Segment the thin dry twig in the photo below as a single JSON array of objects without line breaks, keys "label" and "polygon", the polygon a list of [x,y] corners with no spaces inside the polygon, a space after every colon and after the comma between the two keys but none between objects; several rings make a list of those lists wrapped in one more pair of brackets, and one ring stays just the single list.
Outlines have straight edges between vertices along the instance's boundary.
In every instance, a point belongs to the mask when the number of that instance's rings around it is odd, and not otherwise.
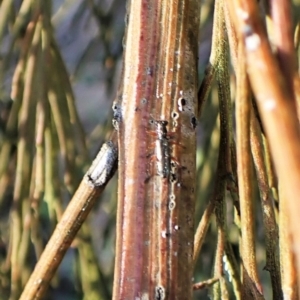
[{"label": "thin dry twig", "polygon": [[91,166],[87,172],[69,204],[43,252],[43,253],[23,291],[20,300],[37,300],[42,298],[47,290],[49,283],[75,236],[91,210],[96,200],[99,196],[110,179],[115,173],[117,165],[117,153],[116,134],[114,134],[113,139],[105,143]]},{"label": "thin dry twig", "polygon": [[215,277],[195,284],[193,286],[194,291],[195,290],[204,289],[210,287],[210,286],[215,284],[219,279],[220,278]]}]

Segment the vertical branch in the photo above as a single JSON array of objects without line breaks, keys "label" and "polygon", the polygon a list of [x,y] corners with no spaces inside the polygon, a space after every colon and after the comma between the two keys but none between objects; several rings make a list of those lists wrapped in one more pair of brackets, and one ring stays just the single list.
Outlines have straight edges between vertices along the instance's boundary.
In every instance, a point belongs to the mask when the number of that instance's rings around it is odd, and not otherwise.
[{"label": "vertical branch", "polygon": [[[124,70],[122,103],[120,104],[119,141],[119,190],[115,273],[113,298],[118,299],[139,297],[181,299],[190,299],[192,295],[192,286],[189,280],[192,276],[195,176],[195,152],[196,98],[197,78],[196,71],[199,13],[199,1],[190,0],[178,1],[142,1],[130,1]],[[156,126],[156,121],[164,121],[164,127]],[[148,151],[154,152],[153,159],[149,158]],[[148,131],[153,131],[154,141]]]}]

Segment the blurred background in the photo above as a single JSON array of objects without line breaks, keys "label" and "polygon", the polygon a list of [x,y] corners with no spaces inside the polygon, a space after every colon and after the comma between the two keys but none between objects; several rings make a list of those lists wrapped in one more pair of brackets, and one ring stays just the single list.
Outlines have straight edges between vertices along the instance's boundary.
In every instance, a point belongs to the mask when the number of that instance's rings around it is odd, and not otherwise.
[{"label": "blurred background", "polygon": [[[46,0],[39,8],[38,1],[1,0],[0,13],[0,169],[0,299],[17,299],[36,261],[89,165],[112,130],[112,104],[117,92],[122,66],[122,47],[124,31],[125,1],[117,0]],[[92,213],[69,250],[52,282],[47,299],[111,299],[114,261],[115,224],[117,188],[115,176],[102,195]],[[198,132],[196,225],[211,195],[214,183],[219,143],[218,103],[217,88],[215,83],[199,121]],[[214,1],[202,0],[199,48],[199,82],[201,82],[210,55]],[[209,230],[196,267],[194,282],[210,279],[213,273],[214,253],[217,237],[214,219]],[[264,271],[265,259],[264,229],[258,190],[256,185],[256,222],[257,256],[260,275],[267,300],[271,297],[269,273]],[[238,247],[239,231],[233,220],[233,203],[228,194],[227,216],[229,240],[238,259]],[[195,299],[210,299],[210,290],[195,291]],[[295,2],[295,15],[299,9]]]}]

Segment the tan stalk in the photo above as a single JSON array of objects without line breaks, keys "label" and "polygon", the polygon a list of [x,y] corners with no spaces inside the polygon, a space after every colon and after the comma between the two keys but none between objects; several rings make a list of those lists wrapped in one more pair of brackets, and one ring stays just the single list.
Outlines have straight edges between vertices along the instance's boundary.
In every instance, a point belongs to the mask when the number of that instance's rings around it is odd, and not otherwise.
[{"label": "tan stalk", "polygon": [[194,243],[194,253],[193,257],[194,261],[194,265],[196,264],[198,257],[205,239],[206,235],[210,222],[211,217],[214,211],[215,206],[215,202],[213,198],[212,198],[207,205],[198,226],[195,234]]},{"label": "tan stalk", "polygon": [[239,194],[241,214],[241,253],[243,264],[243,296],[247,299],[252,297],[255,299],[259,299],[263,298],[261,295],[262,291],[257,269],[256,262],[254,226],[255,214],[254,216],[252,177],[252,161],[250,149],[250,112],[251,106],[249,85],[246,72],[246,64],[244,58],[244,48],[242,43],[239,43],[238,54],[237,84],[236,107],[236,123],[237,127],[236,131],[237,147],[237,162],[238,178]]}]

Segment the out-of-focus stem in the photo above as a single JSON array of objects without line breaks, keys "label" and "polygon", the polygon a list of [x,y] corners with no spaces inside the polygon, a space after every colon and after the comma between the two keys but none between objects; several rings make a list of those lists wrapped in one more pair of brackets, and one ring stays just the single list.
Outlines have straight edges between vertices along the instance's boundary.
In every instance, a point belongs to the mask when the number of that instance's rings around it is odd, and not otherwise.
[{"label": "out-of-focus stem", "polygon": [[33,87],[37,79],[36,75],[38,59],[40,52],[38,47],[40,39],[41,26],[38,22],[35,29],[31,47],[26,65],[23,99],[19,117],[19,134],[17,158],[17,166],[13,200],[13,206],[11,214],[12,222],[12,246],[11,265],[12,271],[11,275],[12,285],[11,300],[19,298],[21,290],[21,269],[25,267],[25,258],[28,250],[29,234],[30,211],[29,207],[30,185],[30,179],[32,175],[32,154],[34,141],[36,102],[36,92]]},{"label": "out-of-focus stem", "polygon": [[21,104],[24,85],[23,78],[23,72],[25,72],[26,60],[27,55],[31,45],[36,24],[35,22],[28,23],[28,25],[24,39],[22,45],[21,57],[17,65],[12,79],[11,98],[14,102],[6,125],[6,139],[3,144],[1,148],[0,155],[0,177],[7,169],[7,167],[10,160],[9,158],[11,151],[12,144],[17,135],[17,123],[19,111]]},{"label": "out-of-focus stem", "polygon": [[65,95],[70,116],[70,121],[74,129],[75,144],[77,142],[80,151],[79,155],[83,163],[86,163],[88,160],[88,153],[85,140],[85,135],[84,130],[79,119],[78,113],[75,104],[75,99],[70,80],[68,76],[67,70],[64,62],[62,58],[56,42],[52,34],[49,38],[52,46],[53,47],[54,57],[53,57],[56,62],[57,69],[57,73],[60,77],[61,82],[65,89]]},{"label": "out-of-focus stem", "polygon": [[205,71],[205,75],[198,92],[198,117],[200,117],[202,112],[203,105],[207,98],[211,88],[212,83],[214,79],[216,70],[220,57],[220,51],[218,53],[219,43],[222,38],[222,30],[220,27],[220,22],[222,22],[219,17],[222,13],[223,8],[221,2],[223,1],[215,1],[214,14],[213,28],[212,39],[212,43],[211,52],[208,64]]},{"label": "out-of-focus stem", "polygon": [[289,224],[289,213],[288,208],[285,204],[288,200],[286,197],[285,187],[279,184],[279,197],[280,201],[279,220],[279,236],[280,258],[281,276],[282,286],[281,286],[284,299],[296,300],[299,299],[299,286],[297,282],[299,279],[299,274],[297,274],[297,269],[295,263],[296,255],[292,250],[290,241]]},{"label": "out-of-focus stem", "polygon": [[13,0],[3,0],[2,2],[1,0],[0,13],[0,44],[2,41],[3,37],[10,14],[13,3]]},{"label": "out-of-focus stem", "polygon": [[84,299],[82,300],[102,300],[109,299],[111,296],[105,283],[103,279],[103,274],[101,273],[93,245],[91,235],[91,230],[88,224],[84,223],[78,235],[77,239],[79,243],[78,246],[78,250],[80,269],[80,274]]},{"label": "out-of-focus stem", "polygon": [[290,94],[290,98],[294,100],[294,96],[293,89],[294,91],[293,82],[294,76],[297,70],[297,66],[294,43],[293,34],[293,27],[292,4],[290,0],[269,0],[271,16],[273,23],[273,30],[274,36],[272,41],[277,50],[277,55],[279,66],[287,86],[287,90]]},{"label": "out-of-focus stem", "polygon": [[249,0],[234,0],[230,2],[230,12],[240,39],[245,44],[245,55],[247,63],[247,70],[252,88],[254,92],[269,143],[273,159],[279,180],[279,184],[283,186],[287,200],[284,205],[287,205],[292,248],[294,249],[299,274],[300,270],[300,246],[299,223],[298,209],[300,205],[300,200],[299,196],[300,192],[300,138],[299,123],[297,118],[296,107],[283,77],[273,54],[261,21],[257,2]]}]

